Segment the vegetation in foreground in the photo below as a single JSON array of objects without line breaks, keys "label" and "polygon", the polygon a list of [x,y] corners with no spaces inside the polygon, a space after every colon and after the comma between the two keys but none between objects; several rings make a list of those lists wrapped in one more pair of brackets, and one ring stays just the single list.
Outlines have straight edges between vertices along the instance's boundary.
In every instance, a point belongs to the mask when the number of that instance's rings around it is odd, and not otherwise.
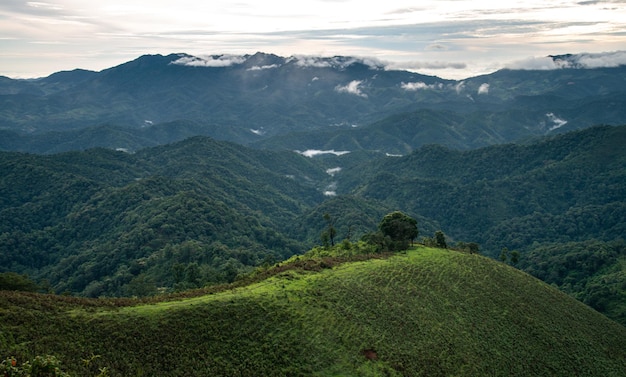
[{"label": "vegetation in foreground", "polygon": [[[278,376],[289,375],[418,376],[483,375],[532,376],[622,376],[626,374],[626,329],[579,302],[529,275],[480,255],[419,246],[404,253],[369,258],[345,242],[336,246],[345,256],[321,255],[323,248],[266,270],[259,270],[254,283],[237,285],[191,297],[144,304],[127,300],[94,300],[16,292],[0,292],[0,356],[28,360],[38,355],[55,355],[70,375],[96,375],[103,366],[111,376],[162,375],[175,376]],[[344,263],[352,253],[360,260]]]}]

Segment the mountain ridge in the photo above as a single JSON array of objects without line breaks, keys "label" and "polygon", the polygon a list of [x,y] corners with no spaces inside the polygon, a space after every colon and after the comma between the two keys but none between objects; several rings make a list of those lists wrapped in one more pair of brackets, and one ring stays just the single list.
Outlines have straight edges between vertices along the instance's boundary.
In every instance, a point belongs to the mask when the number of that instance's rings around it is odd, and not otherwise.
[{"label": "mountain ridge", "polygon": [[[277,142],[281,138],[290,139],[292,134],[316,135],[319,131],[326,138],[402,117],[418,131],[396,137],[421,139],[418,124],[410,120],[413,113],[423,111],[438,112],[430,126],[472,135],[467,142],[455,140],[453,135],[443,138],[444,143],[465,149],[602,124],[624,124],[626,117],[624,113],[626,70],[623,66],[607,68],[564,68],[548,71],[504,70],[459,81],[447,80],[408,71],[388,70],[378,62],[362,58],[342,57],[281,57],[271,54],[194,56],[182,54],[145,55],[126,63],[97,72],[80,70],[60,72],[38,80],[0,79],[0,130],[11,143],[5,142],[0,148],[50,153],[61,149],[53,145],[40,148],[28,145],[53,132],[61,132],[65,150],[98,146],[133,150],[155,144],[138,136],[133,140],[115,144],[88,132],[97,126],[110,125],[111,139],[121,130],[142,134],[159,143],[176,141],[176,138],[161,140],[151,135],[151,126],[186,121],[197,125],[183,130],[183,134],[199,134],[244,144],[283,149],[296,149],[295,145]],[[452,126],[435,119],[451,112],[470,119],[469,125],[458,121]],[[389,134],[370,150],[384,150],[394,143]],[[83,143],[71,142],[72,137],[80,128],[87,139]],[[405,146],[412,150],[421,146],[422,141],[413,141]],[[401,153],[396,147],[386,153]],[[427,138],[423,142],[441,141]],[[605,111],[592,111],[599,106]]]}]

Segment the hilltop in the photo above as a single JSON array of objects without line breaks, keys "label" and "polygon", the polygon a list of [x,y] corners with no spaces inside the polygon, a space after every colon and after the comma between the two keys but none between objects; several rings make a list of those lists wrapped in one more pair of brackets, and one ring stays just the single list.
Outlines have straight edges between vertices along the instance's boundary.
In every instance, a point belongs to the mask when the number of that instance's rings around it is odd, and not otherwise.
[{"label": "hilltop", "polygon": [[[626,372],[626,329],[550,286],[515,269],[481,256],[422,247],[404,254],[336,264],[332,258],[318,259],[295,258],[266,273],[267,277],[250,284],[208,292],[197,296],[150,303],[123,301],[77,299],[23,293],[0,292],[1,312],[2,355],[16,355],[21,361],[37,354],[55,354],[70,373],[87,375],[105,365],[112,376],[149,375],[192,376],[253,375],[257,376],[312,375],[482,376],[487,375],[527,376],[623,376]],[[91,364],[80,361],[92,358]]]}]

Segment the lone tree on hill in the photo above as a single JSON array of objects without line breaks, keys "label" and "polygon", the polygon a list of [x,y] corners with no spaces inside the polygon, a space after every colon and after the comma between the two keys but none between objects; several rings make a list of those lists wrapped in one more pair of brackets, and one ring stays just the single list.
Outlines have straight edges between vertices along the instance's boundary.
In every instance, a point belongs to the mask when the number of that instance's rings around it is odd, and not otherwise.
[{"label": "lone tree on hill", "polygon": [[417,221],[409,216],[399,211],[395,211],[384,216],[379,225],[379,229],[385,237],[389,237],[391,241],[390,250],[395,251],[408,249],[409,245],[412,245],[413,241],[418,235]]},{"label": "lone tree on hill", "polygon": [[441,231],[439,230],[435,232],[435,243],[436,247],[441,248],[447,248],[447,244],[445,240],[445,234]]}]

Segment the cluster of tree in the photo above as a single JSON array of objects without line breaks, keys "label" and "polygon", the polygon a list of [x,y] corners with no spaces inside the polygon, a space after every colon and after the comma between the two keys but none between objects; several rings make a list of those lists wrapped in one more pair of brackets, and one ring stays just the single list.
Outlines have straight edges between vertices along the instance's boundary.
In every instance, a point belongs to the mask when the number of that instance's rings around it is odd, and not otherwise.
[{"label": "cluster of tree", "polygon": [[[403,158],[365,159],[361,156],[313,160],[294,153],[261,151],[198,137],[177,144],[146,149],[130,154],[101,149],[44,156],[0,152],[0,273],[14,272],[15,285],[32,290],[21,278],[26,274],[46,290],[91,296],[139,296],[230,281],[262,264],[284,260],[311,248],[324,233],[322,245],[342,244],[337,240],[366,240],[379,251],[402,250],[416,240],[418,233],[412,221],[406,221],[404,213],[410,213],[423,234],[434,234],[422,240],[429,246],[454,247],[476,253],[480,242],[484,254],[523,267],[524,255],[544,244],[582,242],[593,238],[608,243],[625,233],[626,155],[623,145],[626,135],[625,127],[598,127],[525,145],[504,145],[469,151],[456,151],[437,146],[427,146]],[[329,183],[326,169],[344,162],[350,167],[331,179],[337,182],[339,195],[328,199],[317,189]],[[589,295],[604,300],[580,298],[598,308],[612,308],[607,297],[620,298],[618,291],[602,292],[593,286],[604,286],[595,279]],[[450,240],[471,239],[477,242],[451,244]],[[535,258],[550,259],[544,252]]]},{"label": "cluster of tree", "polygon": [[548,283],[556,286],[563,291],[619,322],[626,325],[626,243],[622,240],[607,242],[596,240],[590,240],[581,242],[558,243],[539,245],[520,257],[519,268]]},{"label": "cluster of tree", "polygon": [[34,292],[40,289],[39,285],[34,281],[30,279],[27,275],[15,273],[16,272],[5,272],[0,274],[0,290],[19,291],[29,291]]},{"label": "cluster of tree", "polygon": [[418,235],[417,221],[413,218],[399,211],[395,211],[384,216],[378,226],[378,231],[367,234],[362,237],[363,240],[375,246],[377,251],[399,251],[408,249],[412,244]]},{"label": "cluster of tree", "polygon": [[626,150],[622,147],[626,137],[626,126],[616,127],[601,126],[562,135],[527,145],[502,145],[468,151],[457,151],[434,145],[424,147],[403,158],[390,158],[358,167],[342,173],[339,180],[340,193],[351,193],[409,213],[417,213],[438,224],[438,229],[444,229],[454,239],[471,239],[481,243],[486,255],[497,258],[502,248],[506,247],[524,252],[535,242],[560,242],[581,241],[594,238],[610,241],[626,231],[623,219],[626,215],[626,207],[623,200],[626,195]]},{"label": "cluster of tree", "polygon": [[47,280],[45,289],[89,296],[122,296],[151,294],[160,290],[179,290],[228,281],[266,261],[282,260],[305,249],[304,244],[284,231],[303,210],[324,198],[307,180],[293,179],[305,174],[309,177],[326,177],[323,168],[312,165],[309,159],[294,153],[256,151],[204,138],[193,138],[177,145],[147,150],[134,154],[99,149],[48,156],[38,156],[0,152],[0,272],[26,273],[37,282]]}]

